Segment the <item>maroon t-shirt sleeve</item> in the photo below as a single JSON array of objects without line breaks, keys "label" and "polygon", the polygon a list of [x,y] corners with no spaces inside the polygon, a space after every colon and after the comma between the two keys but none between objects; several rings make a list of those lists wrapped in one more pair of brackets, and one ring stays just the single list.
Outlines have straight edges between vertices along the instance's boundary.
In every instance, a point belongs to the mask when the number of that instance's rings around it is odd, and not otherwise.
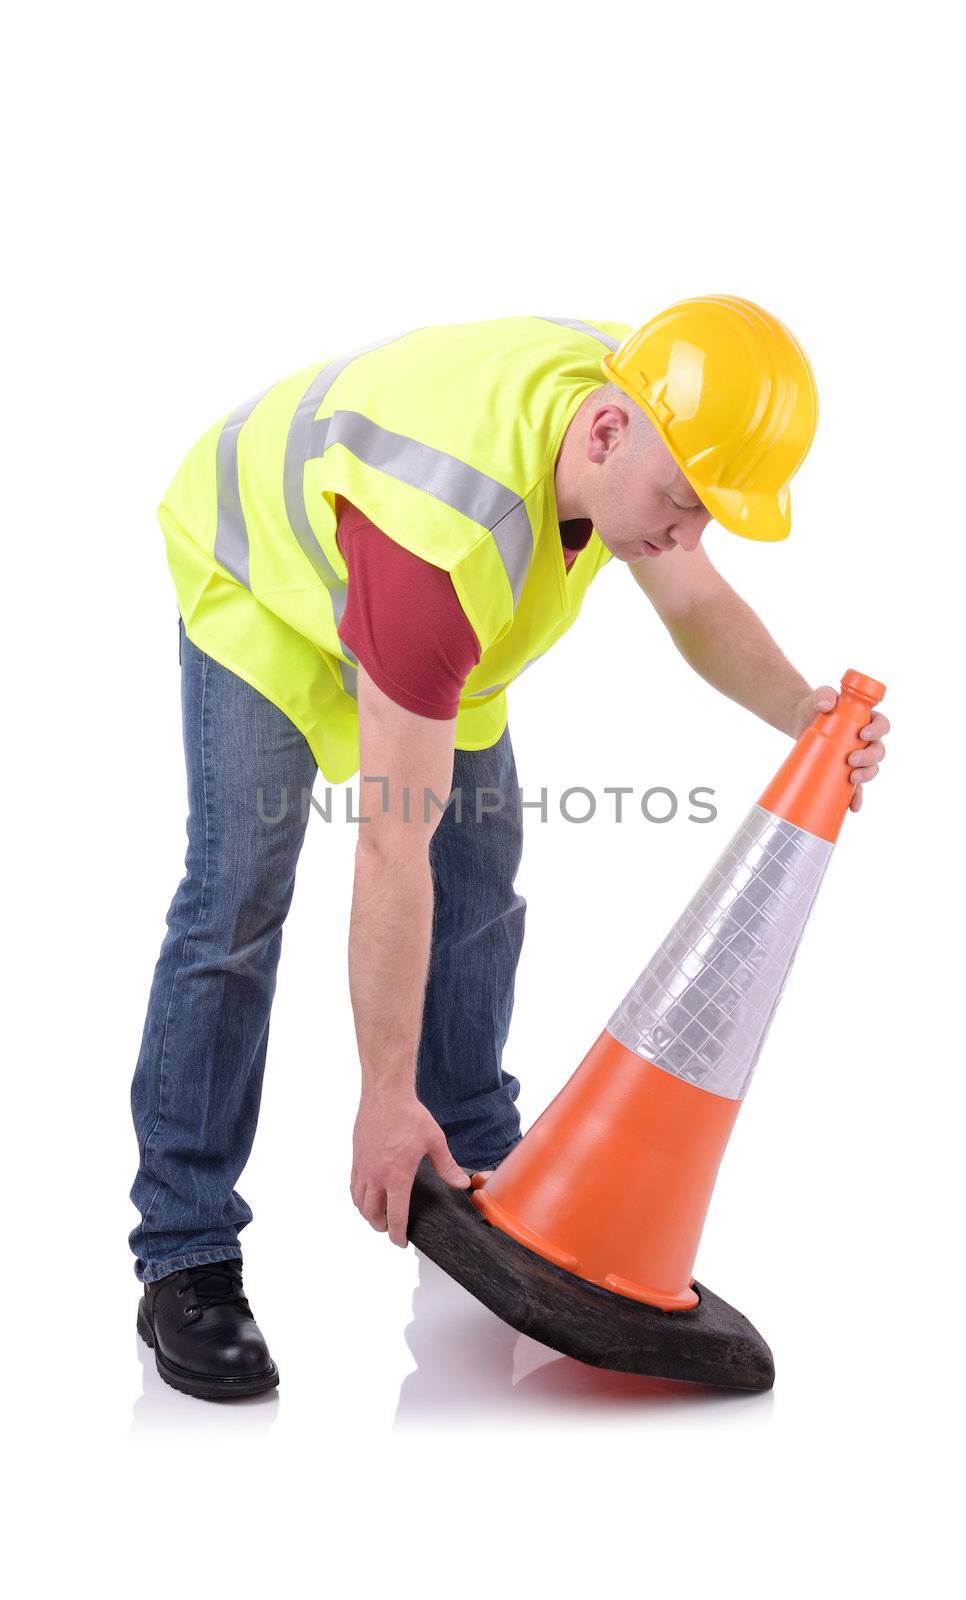
[{"label": "maroon t-shirt sleeve", "polygon": [[396,703],[420,715],[447,721],[456,716],[463,684],[480,657],[479,642],[463,610],[448,572],[406,550],[386,535],[357,508],[339,496],[336,538],[349,572],[346,605],[337,632],[381,690]]}]

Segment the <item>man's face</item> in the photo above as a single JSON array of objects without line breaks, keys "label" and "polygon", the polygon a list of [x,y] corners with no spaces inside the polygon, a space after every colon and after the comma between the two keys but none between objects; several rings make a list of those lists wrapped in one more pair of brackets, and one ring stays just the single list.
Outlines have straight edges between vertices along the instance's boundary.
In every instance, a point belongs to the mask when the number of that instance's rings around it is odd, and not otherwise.
[{"label": "man's face", "polygon": [[594,525],[601,540],[616,558],[630,563],[646,557],[656,559],[676,546],[689,551],[696,547],[711,517],[668,450],[656,428],[641,416],[629,417],[631,401],[626,408],[609,403],[591,415],[587,440],[588,486]]}]

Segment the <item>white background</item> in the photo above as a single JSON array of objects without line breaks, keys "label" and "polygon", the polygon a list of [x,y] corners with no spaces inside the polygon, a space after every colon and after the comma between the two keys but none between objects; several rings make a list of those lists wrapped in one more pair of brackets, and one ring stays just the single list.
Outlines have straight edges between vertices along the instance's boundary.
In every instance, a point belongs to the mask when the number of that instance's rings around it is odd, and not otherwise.
[{"label": "white background", "polygon": [[[758,1595],[922,1592],[953,1574],[947,1465],[959,1377],[957,1169],[962,1142],[958,698],[961,597],[962,268],[950,216],[959,179],[947,7],[550,5],[169,4],[42,7],[8,22],[3,118],[8,161],[4,384],[5,916],[4,1435],[14,1446],[14,1550],[26,1564],[17,1592],[52,1593],[89,1575],[100,1594],[363,1592],[571,1594],[698,1582]],[[406,326],[520,313],[642,321],[675,298],[724,291],[756,298],[790,324],[814,360],[823,410],[816,444],[794,488],[794,535],[769,548],[708,528],[706,549],[814,684],[854,667],[888,681],[892,752],[859,817],[849,817],[720,1177],[697,1275],[751,1317],[773,1345],[779,1379],[770,1396],[719,1397],[593,1373],[514,1335],[428,1264],[396,1251],[354,1214],[346,1185],[358,1069],[344,972],[353,830],[312,820],[283,955],[259,1139],[241,1187],[257,1214],[244,1239],[247,1284],[283,1375],[279,1399],[231,1408],[196,1403],[163,1387],[135,1339],[128,1194],[136,1158],[126,1099],[165,911],[182,868],[184,811],[175,608],[154,507],[184,452],[209,423],[278,375]],[[578,627],[512,693],[511,724],[522,785],[712,785],[717,822],[530,824],[520,884],[530,908],[507,1066],[521,1077],[528,1122],[568,1076],[787,750],[787,742],[691,675],[627,573],[613,561],[590,593]]]}]

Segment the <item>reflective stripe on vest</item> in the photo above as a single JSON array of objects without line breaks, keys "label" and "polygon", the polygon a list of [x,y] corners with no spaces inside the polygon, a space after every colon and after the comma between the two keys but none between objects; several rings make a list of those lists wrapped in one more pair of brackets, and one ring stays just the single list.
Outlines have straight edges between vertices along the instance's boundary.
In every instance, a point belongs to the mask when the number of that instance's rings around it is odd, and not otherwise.
[{"label": "reflective stripe on vest", "polygon": [[509,681],[515,681],[547,652],[542,650],[538,655],[532,657],[523,664],[512,680],[501,681],[484,689],[472,691],[467,698],[478,698],[494,693],[507,687]]},{"label": "reflective stripe on vest", "polygon": [[[516,609],[533,554],[534,534],[524,500],[505,485],[460,459],[409,437],[386,430],[359,412],[339,411],[321,420],[315,415],[335,381],[351,362],[406,335],[393,335],[330,361],[312,380],[294,412],[287,436],[283,473],[283,491],[287,519],[296,540],[330,595],[337,630],[345,609],[347,586],[334,570],[311,527],[304,499],[304,470],[308,461],[321,458],[332,445],[339,445],[371,467],[432,496],[489,531],[504,567]],[[217,517],[214,557],[243,587],[250,589],[249,534],[240,499],[238,464],[239,436],[244,425],[273,384],[231,412],[224,424],[216,446]],[[618,349],[618,340],[578,320],[545,317],[540,320],[587,334],[611,350]],[[354,666],[339,662],[344,688],[355,697],[358,661],[350,647],[341,646]],[[499,685],[472,694],[473,699],[493,692]]]},{"label": "reflective stripe on vest", "polygon": [[[305,461],[310,458],[314,417],[332,384],[350,362],[403,336],[395,334],[333,360],[316,375],[297,407],[287,436],[283,476],[283,491],[288,521],[296,540],[330,594],[337,629],[344,611],[347,586],[337,575],[315,537],[305,509],[303,483]],[[245,587],[250,589],[249,564],[249,535],[241,505],[238,475],[238,439],[243,424],[274,385],[269,386],[230,414],[219,437],[216,450],[217,520],[214,557]],[[339,663],[343,689],[357,699],[357,658],[349,646],[342,646],[351,664]]]},{"label": "reflective stripe on vest", "polygon": [[[336,614],[336,625],[341,618],[345,586],[332,568],[311,529],[304,505],[303,478],[305,462],[314,453],[311,449],[312,429],[316,413],[336,377],[356,358],[388,344],[403,335],[393,335],[333,360],[316,375],[296,409],[287,437],[283,478],[284,501],[291,530],[323,583],[341,603]],[[275,386],[271,385],[235,409],[223,425],[216,450],[217,524],[213,555],[245,588],[249,588],[249,535],[241,505],[238,477],[238,444],[240,431],[258,404]]]},{"label": "reflective stripe on vest", "polygon": [[586,334],[600,342],[614,353],[619,347],[619,342],[591,325],[578,320],[544,317],[542,320]]},{"label": "reflective stripe on vest", "polygon": [[341,445],[365,464],[428,494],[490,531],[502,560],[516,607],[533,552],[534,536],[524,501],[499,481],[455,457],[403,435],[386,430],[358,412],[339,411],[312,424],[312,446],[306,460],[321,456],[334,444]]},{"label": "reflective stripe on vest", "polygon": [[[287,439],[284,472],[284,497],[290,527],[304,553],[332,596],[337,627],[344,609],[346,586],[333,569],[315,537],[305,510],[303,480],[306,462],[321,457],[330,446],[338,443],[368,465],[429,494],[489,530],[499,552],[516,606],[533,555],[534,535],[523,500],[499,481],[448,454],[416,440],[386,430],[359,413],[338,410],[331,418],[317,419],[315,415],[331,385],[352,359],[392,341],[385,340],[328,364],[313,380],[296,410]],[[249,587],[248,533],[240,502],[237,453],[240,430],[261,399],[269,392],[268,388],[236,409],[224,424],[217,447],[218,525],[214,551],[216,558],[244,587]]]},{"label": "reflective stripe on vest", "polygon": [[[595,339],[612,351],[619,349],[619,342],[603,332],[579,320],[544,317],[541,320],[584,333]],[[507,687],[507,682],[501,682],[483,689],[471,692],[466,698],[481,698],[499,691]],[[527,661],[515,676],[519,677],[540,658],[539,655]]]},{"label": "reflective stripe on vest", "polygon": [[218,440],[216,453],[217,521],[214,549],[214,558],[245,587],[249,589],[249,538],[240,500],[238,473],[238,438],[242,427],[258,404],[274,385],[270,386],[237,408],[226,420]]},{"label": "reflective stripe on vest", "polygon": [[345,585],[332,568],[314,534],[306,512],[303,487],[305,462],[322,452],[316,446],[316,413],[336,378],[358,357],[385,346],[404,335],[393,335],[338,358],[327,364],[311,382],[294,414],[287,437],[283,477],[284,497],[289,524],[300,546],[320,578],[332,594],[337,628],[344,608]]}]

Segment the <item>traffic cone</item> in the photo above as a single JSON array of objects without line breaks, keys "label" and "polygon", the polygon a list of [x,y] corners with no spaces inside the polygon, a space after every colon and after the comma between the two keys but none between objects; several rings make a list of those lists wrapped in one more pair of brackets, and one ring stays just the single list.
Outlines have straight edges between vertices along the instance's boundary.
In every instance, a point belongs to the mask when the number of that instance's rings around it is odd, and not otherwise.
[{"label": "traffic cone", "polygon": [[817,714],[563,1090],[493,1175],[475,1175],[471,1196],[448,1187],[423,1162],[414,1185],[409,1231],[413,1242],[512,1326],[580,1360],[607,1368],[748,1389],[770,1388],[775,1373],[768,1345],[747,1319],[692,1278],[692,1268],[719,1165],[854,791],[847,759],[886,688],[871,678],[849,670],[833,712]]},{"label": "traffic cone", "polygon": [[849,670],[833,712],[819,714],[798,742],[563,1090],[490,1179],[474,1178],[473,1202],[490,1223],[550,1262],[596,1285],[666,1311],[683,1311],[698,1305],[691,1273],[716,1175],[852,795],[848,759],[885,686]]}]

